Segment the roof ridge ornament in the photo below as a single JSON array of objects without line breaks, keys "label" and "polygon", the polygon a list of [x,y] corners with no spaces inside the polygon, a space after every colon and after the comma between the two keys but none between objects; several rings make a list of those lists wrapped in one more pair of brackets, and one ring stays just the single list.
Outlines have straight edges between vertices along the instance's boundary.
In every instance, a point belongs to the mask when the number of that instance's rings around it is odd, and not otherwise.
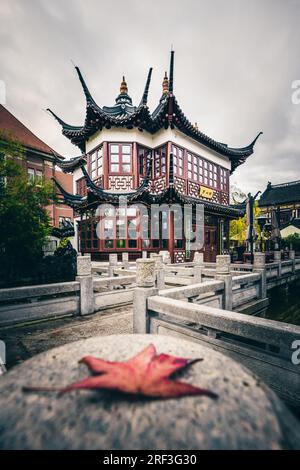
[{"label": "roof ridge ornament", "polygon": [[88,88],[84,79],[78,66],[75,66],[75,69],[77,73],[83,89],[84,93],[86,97],[86,99],[88,103],[91,102],[94,104],[96,104],[96,103],[92,97],[92,96]]},{"label": "roof ridge ornament", "polygon": [[128,88],[125,78],[124,74],[122,80],[120,87],[120,94],[127,94],[128,92]]},{"label": "roof ridge ornament", "polygon": [[162,86],[162,90],[163,96],[169,92],[169,81],[167,73],[167,71],[165,71],[164,80],[163,78]]},{"label": "roof ridge ornament", "polygon": [[169,92],[172,93],[173,93],[173,88],[174,70],[174,50],[171,50],[170,63],[169,80]]},{"label": "roof ridge ornament", "polygon": [[123,74],[122,81],[120,87],[120,93],[115,100],[117,104],[120,104],[125,106],[126,103],[132,105],[132,100],[130,96],[128,94],[128,88],[127,83],[125,79],[125,77]]},{"label": "roof ridge ornament", "polygon": [[47,108],[46,111],[50,113],[58,122],[63,128],[77,129],[79,129],[82,127],[80,126],[73,126],[68,124],[60,118],[49,108]]},{"label": "roof ridge ornament", "polygon": [[154,68],[150,67],[148,73],[148,74],[144,91],[141,101],[139,106],[144,105],[146,105],[148,100],[148,96],[151,79],[153,69]]}]

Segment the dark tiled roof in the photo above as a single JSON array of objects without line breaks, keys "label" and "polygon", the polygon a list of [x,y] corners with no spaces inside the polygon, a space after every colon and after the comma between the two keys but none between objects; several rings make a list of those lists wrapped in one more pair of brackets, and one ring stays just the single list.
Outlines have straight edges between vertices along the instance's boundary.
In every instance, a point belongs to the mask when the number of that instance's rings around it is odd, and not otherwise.
[{"label": "dark tiled roof", "polygon": [[267,188],[261,196],[259,202],[259,206],[264,207],[266,206],[277,205],[288,203],[300,202],[300,181],[295,181],[293,182],[285,183],[281,184],[273,185],[269,182]]},{"label": "dark tiled roof", "polygon": [[16,140],[21,144],[27,148],[33,149],[53,156],[55,151],[45,143],[34,134],[2,105],[0,105],[0,131],[4,132],[7,136],[12,138]]},{"label": "dark tiled roof", "polygon": [[49,110],[62,127],[62,133],[84,152],[85,150],[85,142],[98,131],[104,128],[121,127],[130,129],[136,127],[140,130],[145,130],[153,134],[164,128],[176,128],[193,139],[230,159],[232,166],[232,171],[241,164],[253,153],[255,144],[261,132],[256,137],[249,145],[239,148],[230,147],[209,137],[197,129],[187,118],[180,107],[173,92],[174,52],[171,52],[169,89],[161,98],[159,103],[152,114],[148,108],[147,101],[152,69],[150,69],[148,75],[143,95],[138,107],[132,105],[131,99],[127,93],[120,93],[116,100],[116,104],[110,107],[106,106],[101,108],[94,100],[86,84],[78,67],[76,68],[86,99],[86,117],[83,126],[75,126],[67,124],[49,109]]},{"label": "dark tiled roof", "polygon": [[280,226],[281,230],[289,226],[293,226],[299,229],[300,229],[300,220],[298,217],[297,219],[293,219],[287,223]]}]

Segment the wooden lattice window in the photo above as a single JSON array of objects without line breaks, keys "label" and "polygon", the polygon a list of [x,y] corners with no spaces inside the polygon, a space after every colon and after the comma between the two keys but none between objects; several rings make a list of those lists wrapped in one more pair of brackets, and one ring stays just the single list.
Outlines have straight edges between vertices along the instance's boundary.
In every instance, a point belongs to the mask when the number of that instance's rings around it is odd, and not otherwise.
[{"label": "wooden lattice window", "polygon": [[228,192],[229,188],[229,172],[228,170],[221,167],[220,168],[220,189],[225,192]]},{"label": "wooden lattice window", "polygon": [[151,156],[151,150],[145,147],[139,146],[138,147],[138,153],[139,169],[139,173],[141,176],[145,176],[147,171],[147,166],[149,159]]},{"label": "wooden lattice window", "polygon": [[174,145],[172,146],[173,160],[174,174],[178,176],[183,177],[184,175],[184,150],[181,148]]},{"label": "wooden lattice window", "polygon": [[127,174],[132,172],[132,148],[131,144],[110,144],[109,147],[110,169],[110,174]]},{"label": "wooden lattice window", "polygon": [[166,172],[166,146],[162,146],[154,150],[154,160],[153,177],[156,178],[163,176],[165,176]]},{"label": "wooden lattice window", "polygon": [[76,194],[79,194],[81,196],[86,196],[87,194],[87,189],[86,180],[84,176],[76,181]]}]

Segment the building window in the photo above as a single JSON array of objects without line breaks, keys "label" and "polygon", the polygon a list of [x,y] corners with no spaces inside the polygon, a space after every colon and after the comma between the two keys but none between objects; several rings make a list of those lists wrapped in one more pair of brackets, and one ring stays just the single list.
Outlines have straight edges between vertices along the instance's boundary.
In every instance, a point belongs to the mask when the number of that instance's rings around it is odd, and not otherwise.
[{"label": "building window", "polygon": [[43,172],[40,170],[36,170],[35,173],[35,180],[38,182],[36,183],[41,183],[43,178]]},{"label": "building window", "polygon": [[96,218],[93,217],[89,219],[81,222],[80,225],[80,249],[83,250],[98,250],[99,248],[99,241],[98,236],[96,231],[97,227],[97,222],[98,222]]},{"label": "building window", "polygon": [[132,169],[131,168],[131,164],[132,146],[129,144],[110,144],[109,148],[110,150],[110,173],[114,173],[123,174],[131,173]]},{"label": "building window", "polygon": [[173,158],[173,162],[174,174],[183,177],[184,175],[184,150],[178,147],[173,145],[172,148]]},{"label": "building window", "polygon": [[86,196],[87,194],[87,186],[85,177],[83,177],[76,181],[76,194],[80,195],[81,196]]},{"label": "building window", "polygon": [[104,239],[104,249],[136,249],[138,242],[138,224],[139,220],[137,216],[137,211],[135,207],[128,207],[127,209],[123,208],[119,208],[112,211],[109,210],[105,211],[105,215],[103,219],[100,220],[100,226],[99,224],[100,232]]},{"label": "building window", "polygon": [[159,178],[157,177],[165,176],[166,172],[166,146],[162,146],[154,150],[154,165],[153,174],[154,178]]},{"label": "building window", "polygon": [[41,170],[30,168],[28,168],[27,171],[28,178],[29,182],[33,182],[35,181],[37,183],[41,183],[43,178],[43,171]]},{"label": "building window", "polygon": [[90,175],[93,180],[103,175],[103,150],[101,146],[89,155],[90,171]]},{"label": "building window", "polygon": [[28,178],[29,182],[33,182],[35,177],[35,173],[34,169],[30,168],[27,169]]},{"label": "building window", "polygon": [[138,146],[138,152],[139,170],[139,174],[142,176],[146,176],[147,170],[147,166],[149,159],[151,156],[151,150],[147,148],[140,146]]},{"label": "building window", "polygon": [[220,167],[220,189],[223,191],[228,192],[229,188],[229,174],[228,170]]},{"label": "building window", "polygon": [[189,152],[187,153],[188,167],[188,179],[192,180],[199,183],[210,187],[216,189],[218,188],[218,166],[213,163],[209,162],[198,156]]}]

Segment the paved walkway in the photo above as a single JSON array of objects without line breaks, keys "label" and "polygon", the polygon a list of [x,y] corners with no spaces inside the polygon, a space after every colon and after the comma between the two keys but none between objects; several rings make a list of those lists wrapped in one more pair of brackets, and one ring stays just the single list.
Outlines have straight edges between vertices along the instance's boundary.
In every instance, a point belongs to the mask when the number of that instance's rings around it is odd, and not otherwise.
[{"label": "paved walkway", "polygon": [[6,367],[8,369],[41,352],[78,340],[100,335],[123,334],[133,333],[132,310],[132,306],[126,306],[108,310],[85,317],[71,317],[60,319],[29,324],[21,326],[0,328],[0,339],[4,341],[6,345],[7,362]]}]

